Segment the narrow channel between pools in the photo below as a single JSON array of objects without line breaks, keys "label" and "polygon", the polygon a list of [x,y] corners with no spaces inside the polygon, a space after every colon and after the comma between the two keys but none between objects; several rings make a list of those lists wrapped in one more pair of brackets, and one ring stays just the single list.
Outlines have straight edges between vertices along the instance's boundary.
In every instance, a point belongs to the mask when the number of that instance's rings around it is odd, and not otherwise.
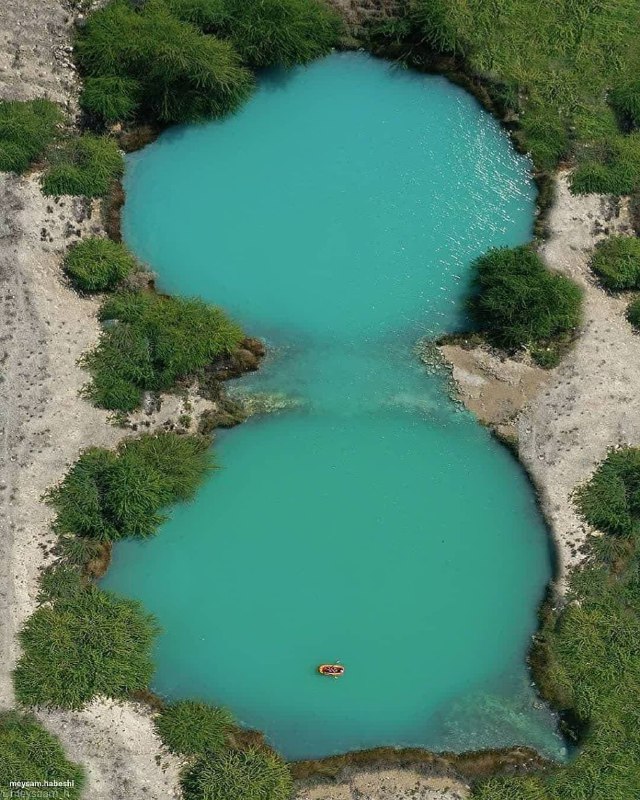
[{"label": "narrow channel between pools", "polygon": [[[417,745],[439,750],[529,744],[556,758],[563,753],[553,714],[537,699],[525,661],[551,564],[547,535],[530,487],[516,461],[468,414],[451,403],[443,376],[427,374],[414,352],[418,339],[466,327],[464,305],[472,260],[492,246],[520,244],[531,237],[535,196],[527,159],[516,154],[498,124],[468,94],[441,77],[418,75],[354,53],[333,55],[306,68],[264,77],[254,98],[232,119],[171,130],[128,161],[124,218],[126,242],[159,276],[160,289],[204,298],[225,308],[250,334],[266,338],[272,354],[259,374],[240,382],[242,389],[288,395],[298,403],[293,409],[257,418],[217,437],[216,452],[220,466],[192,504],[178,507],[153,541],[118,543],[104,586],[140,599],[162,624],[154,689],[168,698],[198,697],[229,707],[243,724],[261,729],[288,759],[315,757],[380,745]],[[320,677],[315,666],[339,659],[348,667],[340,681]]]}]

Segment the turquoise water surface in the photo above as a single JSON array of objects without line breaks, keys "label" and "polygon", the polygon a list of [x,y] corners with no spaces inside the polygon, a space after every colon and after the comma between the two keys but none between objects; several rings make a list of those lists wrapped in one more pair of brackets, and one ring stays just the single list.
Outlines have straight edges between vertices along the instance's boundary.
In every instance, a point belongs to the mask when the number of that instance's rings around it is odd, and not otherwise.
[{"label": "turquoise water surface", "polygon": [[[244,724],[262,729],[287,758],[303,758],[386,744],[460,749],[525,742],[557,756],[561,749],[554,718],[536,697],[524,661],[551,566],[546,533],[531,490],[516,462],[468,415],[449,401],[444,377],[428,374],[414,353],[419,338],[463,327],[471,260],[491,246],[517,244],[530,239],[535,197],[527,160],[515,153],[497,123],[467,94],[444,79],[401,71],[361,54],[339,54],[285,75],[266,75],[253,99],[231,120],[171,130],[128,161],[124,233],[131,248],[157,272],[161,289],[205,298],[227,308],[252,334],[266,338],[271,353],[260,373],[239,382],[243,390],[286,393],[300,401],[296,409],[255,419],[217,437],[218,470],[190,505],[180,506],[152,541],[118,543],[105,586],[142,600],[162,624],[154,689],[169,698],[199,697],[230,707]],[[338,659],[347,666],[345,677],[334,681],[316,675],[316,665]]]}]

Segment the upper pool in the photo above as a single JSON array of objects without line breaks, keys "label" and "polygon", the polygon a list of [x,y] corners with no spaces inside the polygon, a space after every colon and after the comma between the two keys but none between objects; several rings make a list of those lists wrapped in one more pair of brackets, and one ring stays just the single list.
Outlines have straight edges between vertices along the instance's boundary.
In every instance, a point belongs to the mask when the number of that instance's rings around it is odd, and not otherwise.
[{"label": "upper pool", "polygon": [[[561,747],[552,715],[536,698],[524,661],[551,566],[546,532],[528,482],[516,463],[473,418],[450,402],[442,376],[427,374],[413,352],[417,339],[465,326],[464,302],[472,260],[491,246],[518,244],[530,239],[535,197],[527,160],[515,153],[498,125],[468,94],[442,78],[405,72],[361,54],[340,54],[284,75],[265,76],[252,100],[231,120],[171,130],[128,161],[124,223],[127,243],[158,273],[161,289],[204,297],[226,308],[253,334],[267,338],[271,355],[261,373],[242,382],[244,388],[290,393],[301,400],[299,409],[251,421],[217,438],[220,468],[191,505],[178,507],[155,540],[118,544],[104,585],[142,600],[165,628],[157,649],[156,691],[171,698],[200,697],[230,707],[244,724],[261,728],[288,758],[308,757],[385,744],[454,749],[524,743],[557,755]],[[316,675],[316,664],[337,659],[347,666],[345,678],[335,681]]]}]

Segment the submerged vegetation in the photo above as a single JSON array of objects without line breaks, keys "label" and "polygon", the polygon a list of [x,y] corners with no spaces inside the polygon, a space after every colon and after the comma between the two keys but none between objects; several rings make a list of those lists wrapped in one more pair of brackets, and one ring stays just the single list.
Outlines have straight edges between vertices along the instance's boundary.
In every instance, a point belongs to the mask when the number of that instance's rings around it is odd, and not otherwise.
[{"label": "submerged vegetation", "polygon": [[111,291],[130,274],[136,269],[136,260],[124,245],[105,238],[91,237],[79,241],[68,250],[64,263],[64,268],[76,288],[86,292]]},{"label": "submerged vegetation", "polygon": [[591,262],[591,267],[605,288],[615,291],[640,288],[640,239],[632,236],[615,235],[602,240],[596,247]]},{"label": "submerged vegetation", "polygon": [[145,391],[158,391],[171,389],[179,379],[195,374],[218,358],[232,352],[243,339],[243,332],[221,311],[200,300],[179,298],[147,292],[127,292],[118,293],[105,302],[100,311],[100,317],[107,326],[95,350],[87,355],[84,362],[93,377],[86,394],[97,406],[108,409],[129,412],[139,407]]},{"label": "submerged vegetation", "polygon": [[427,51],[454,57],[469,72],[482,78],[506,116],[519,120],[519,136],[540,170],[549,171],[568,155],[576,158],[579,166],[572,178],[573,189],[578,192],[599,191],[625,194],[640,187],[640,138],[632,130],[638,126],[640,104],[637,75],[640,64],[637,31],[640,26],[640,7],[635,0],[581,2],[549,0],[537,3],[521,0],[409,0],[401,17],[373,32],[374,40],[391,45],[394,52],[416,61]]},{"label": "submerged vegetation", "polygon": [[57,134],[57,130],[63,122],[63,116],[59,108],[50,101],[42,99],[23,102],[15,101],[0,101],[0,171],[9,171],[19,173],[25,172],[31,164],[42,156]]},{"label": "submerged vegetation", "polygon": [[565,276],[548,271],[541,259],[529,245],[513,248],[501,248],[491,250],[475,262],[475,276],[470,308],[475,321],[492,342],[502,348],[511,349],[523,347],[540,348],[544,346],[560,344],[569,337],[580,323],[582,294],[578,286]]},{"label": "submerged vegetation", "polygon": [[542,688],[549,699],[574,720],[573,727],[579,731],[581,748],[575,759],[545,775],[522,778],[495,778],[478,788],[473,796],[478,800],[571,800],[587,798],[606,798],[610,800],[628,800],[640,793],[640,773],[637,768],[640,757],[640,660],[638,653],[640,634],[640,448],[623,448],[610,452],[589,482],[576,491],[576,503],[585,520],[603,533],[590,539],[588,561],[572,575],[568,604],[562,612],[549,614],[538,636],[534,655],[543,681]]},{"label": "submerged vegetation", "polygon": [[155,435],[145,434],[138,438],[125,440],[116,451],[95,447],[83,453],[67,474],[61,484],[49,492],[48,501],[58,512],[54,525],[57,532],[104,541],[111,541],[127,537],[146,537],[155,533],[158,527],[165,519],[162,509],[173,503],[190,499],[213,464],[208,439],[198,436],[187,436],[166,432]]},{"label": "submerged vegetation", "polygon": [[135,601],[122,598],[91,585],[85,586],[72,580],[65,583],[65,590],[38,608],[26,623],[19,636],[23,653],[14,672],[14,684],[17,698],[23,705],[78,709],[98,695],[116,698],[129,698],[133,692],[148,687],[154,670],[151,651],[158,628],[153,618]]},{"label": "submerged vegetation", "polygon": [[21,714],[15,711],[5,711],[0,713],[0,792],[6,797],[38,798],[43,796],[43,788],[39,786],[9,789],[11,781],[33,782],[56,781],[69,783],[64,789],[64,797],[74,800],[80,799],[84,782],[84,774],[81,767],[68,761],[58,740],[41,726],[33,716]]}]

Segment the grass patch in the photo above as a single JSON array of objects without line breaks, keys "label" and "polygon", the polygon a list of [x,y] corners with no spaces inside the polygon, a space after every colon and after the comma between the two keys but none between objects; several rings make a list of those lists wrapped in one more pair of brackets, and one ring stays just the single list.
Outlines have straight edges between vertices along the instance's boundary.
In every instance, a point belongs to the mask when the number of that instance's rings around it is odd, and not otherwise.
[{"label": "grass patch", "polygon": [[255,68],[274,66],[291,67],[297,64],[304,64],[329,53],[337,43],[343,28],[341,20],[337,13],[326,4],[317,0],[223,0],[224,16],[217,29],[221,35],[230,39],[246,63]]},{"label": "grass patch", "polygon": [[45,195],[55,196],[60,195],[81,195],[89,197],[99,197],[107,194],[113,181],[122,175],[124,168],[123,160],[116,142],[109,138],[85,134],[78,137],[66,139],[50,148],[48,152],[49,167],[44,173],[42,181],[42,190]]},{"label": "grass patch", "polygon": [[10,788],[10,782],[16,780],[37,782],[50,781],[71,782],[71,786],[59,790],[61,795],[72,800],[79,800],[84,783],[84,774],[81,767],[67,760],[58,739],[45,730],[33,716],[19,713],[15,711],[0,712],[0,796],[6,797],[18,796],[26,798],[38,798],[43,796],[43,787]]},{"label": "grass patch", "polygon": [[131,536],[144,538],[154,534],[166,517],[162,510],[173,503],[190,499],[207,473],[214,467],[208,439],[198,436],[188,436],[165,432],[157,435],[145,434],[138,438],[125,440],[116,451],[99,448],[91,448],[81,455],[60,484],[48,493],[47,501],[57,512],[54,527],[57,532],[102,541],[112,541]]},{"label": "grass patch", "polygon": [[182,785],[185,800],[290,800],[293,787],[291,775],[287,766],[275,752],[256,748],[249,748],[245,750],[228,750],[220,754],[201,757],[183,776]]},{"label": "grass patch", "polygon": [[52,707],[79,709],[96,696],[127,698],[134,692],[148,687],[154,670],[151,652],[158,628],[153,618],[135,601],[124,599],[91,585],[83,587],[70,578],[53,601],[39,607],[26,623],[19,636],[23,653],[14,672],[14,685],[18,701],[25,706]]},{"label": "grass patch", "polygon": [[[252,92],[253,78],[230,43],[205,35],[195,27],[173,15],[164,0],[148,0],[136,8],[125,0],[115,0],[107,6],[92,13],[76,37],[75,54],[79,65],[88,82],[81,101],[83,108],[93,115],[109,122],[134,116],[164,123],[190,122],[233,112]],[[182,3],[184,18],[188,4]],[[126,116],[118,117],[123,110]]]},{"label": "grass patch", "polygon": [[165,745],[174,753],[189,755],[208,753],[221,754],[227,746],[229,735],[234,727],[234,719],[230,712],[223,708],[214,707],[203,702],[188,700],[167,705],[155,721],[157,731]]},{"label": "grass patch", "polygon": [[473,795],[476,800],[570,800],[601,797],[610,800],[627,800],[638,795],[640,788],[640,774],[636,768],[640,755],[640,554],[640,448],[624,448],[610,452],[589,481],[575,492],[576,504],[584,519],[604,534],[589,541],[589,557],[586,565],[572,573],[568,603],[561,613],[548,613],[537,639],[536,651],[544,666],[544,682],[556,704],[576,720],[582,732],[581,750],[574,760],[543,775],[491,779],[477,788]]},{"label": "grass patch", "polygon": [[64,269],[77,289],[87,292],[96,292],[112,290],[136,269],[136,260],[123,245],[105,238],[94,237],[83,239],[68,250],[64,263]]},{"label": "grass patch", "polygon": [[144,391],[158,391],[171,389],[178,380],[197,373],[220,357],[233,351],[244,337],[241,329],[229,320],[223,312],[202,301],[163,296],[147,292],[123,292],[106,301],[100,312],[100,318],[110,325],[103,333],[96,349],[84,357],[84,363],[93,378],[86,391],[90,399],[99,407],[128,412],[140,406]]},{"label": "grass patch", "polygon": [[508,349],[524,347],[540,348],[570,335],[580,323],[582,294],[578,286],[562,275],[550,272],[532,248],[527,245],[522,247],[493,249],[476,260],[473,294],[469,304],[472,315],[489,340],[497,346]]},{"label": "grass patch", "polygon": [[[638,110],[638,50],[636,41],[640,20],[640,6],[633,0],[581,2],[577,0],[542,0],[536,3],[523,0],[411,0],[402,6],[402,15],[373,36],[393,45],[399,53],[411,59],[429,52],[454,56],[462,66],[492,88],[492,94],[509,117],[520,121],[520,137],[539,170],[550,170],[568,156],[575,156],[583,166],[573,184],[574,191],[610,191],[626,194],[630,176],[621,181],[618,161],[623,155],[614,151],[607,163],[602,153],[590,153],[591,144],[614,144],[614,150],[625,149],[625,139]],[[596,166],[604,167],[609,179],[597,174]],[[640,178],[636,170],[633,182]],[[625,123],[619,126],[616,116]]]},{"label": "grass patch", "polygon": [[54,139],[63,121],[63,116],[58,106],[48,100],[37,99],[28,102],[10,101],[0,101],[0,171],[22,173],[26,171],[32,163],[41,157]]},{"label": "grass patch", "polygon": [[599,278],[604,287],[614,291],[640,288],[640,239],[634,237],[617,235],[611,236],[597,244],[591,260],[591,268]]}]

